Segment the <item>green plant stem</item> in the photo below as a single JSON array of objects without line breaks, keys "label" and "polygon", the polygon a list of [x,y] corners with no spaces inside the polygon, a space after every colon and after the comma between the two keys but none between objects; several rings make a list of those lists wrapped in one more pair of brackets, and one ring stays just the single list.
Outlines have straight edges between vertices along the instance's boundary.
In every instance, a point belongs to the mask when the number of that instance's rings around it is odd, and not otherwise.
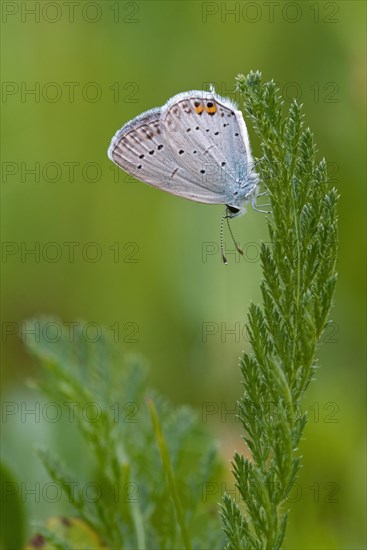
[{"label": "green plant stem", "polygon": [[[141,511],[138,500],[134,500],[130,501],[127,499],[128,501],[135,530],[136,537],[137,541],[137,547],[141,550],[146,550],[146,541],[144,525],[143,519]],[[120,482],[121,487],[125,487],[128,485],[130,478],[130,465],[126,462],[121,465]],[[122,514],[123,516],[123,509]]]},{"label": "green plant stem", "polygon": [[170,492],[174,505],[184,544],[186,550],[192,550],[191,542],[186,525],[183,511],[175,480],[174,474],[167,447],[160,424],[158,415],[154,404],[152,400],[148,398],[147,403],[150,414],[155,436],[160,453],[163,467],[165,472]]},{"label": "green plant stem", "polygon": [[[325,160],[316,164],[313,137],[309,129],[303,129],[301,106],[293,100],[287,114],[283,114],[283,102],[273,81],[262,84],[260,73],[251,72],[247,77],[239,76],[237,80],[238,90],[243,94],[245,110],[261,143],[262,155],[256,164],[259,180],[268,189],[273,215],[268,221],[270,245],[261,244],[261,256],[263,279],[261,286],[263,304],[250,306],[248,327],[252,354],[245,353],[241,367],[245,392],[240,402],[239,414],[244,430],[244,438],[252,455],[251,459],[235,454],[233,464],[236,485],[246,506],[245,514],[227,494],[223,500],[222,517],[228,540],[228,550],[279,550],[284,537],[288,513],[283,511],[288,493],[294,485],[300,465],[298,446],[306,421],[306,415],[300,412],[300,401],[314,373],[316,344],[326,324],[336,279],[335,264],[337,253],[337,195],[335,189],[328,190]],[[269,402],[276,410],[269,410]]]}]

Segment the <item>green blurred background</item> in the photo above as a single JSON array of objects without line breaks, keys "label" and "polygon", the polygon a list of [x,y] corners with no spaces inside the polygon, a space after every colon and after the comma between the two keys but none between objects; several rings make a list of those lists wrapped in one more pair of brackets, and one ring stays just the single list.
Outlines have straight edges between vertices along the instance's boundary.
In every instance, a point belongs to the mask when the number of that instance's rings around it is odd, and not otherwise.
[{"label": "green blurred background", "polygon": [[[250,300],[259,301],[259,242],[267,239],[265,216],[251,211],[231,225],[247,254],[244,260],[229,254],[229,266],[223,267],[217,250],[221,207],[196,204],[155,190],[114,169],[106,154],[111,137],[121,125],[143,111],[159,105],[180,91],[206,88],[212,82],[219,93],[232,97],[235,75],[257,69],[278,82],[286,104],[295,95],[304,103],[306,122],[314,132],[320,155],[328,159],[333,181],[340,191],[340,273],[330,329],[320,350],[320,369],[304,403],[312,409],[302,445],[303,469],[295,496],[284,549],[340,549],[365,548],[365,373],[364,369],[365,289],[365,40],[366,4],[361,1],[321,2],[190,2],[146,1],[123,2],[109,1],[94,2],[12,2],[2,2],[2,175],[3,205],[2,228],[2,382],[2,401],[31,406],[40,399],[25,383],[39,372],[16,333],[21,320],[40,314],[58,315],[65,324],[81,318],[97,326],[118,327],[121,352],[139,352],[150,362],[152,384],[177,404],[189,403],[201,414],[209,402],[219,411],[202,418],[219,441],[224,461],[228,461],[235,448],[243,449],[238,427],[229,411],[241,393],[238,357],[249,344],[241,334]],[[67,428],[14,415],[3,420],[3,455],[17,479],[30,483],[47,479],[33,448],[39,441],[56,449],[79,470],[84,469],[75,441]],[[50,516],[50,505],[27,498],[28,522]],[[52,513],[59,513],[60,505],[52,507]],[[253,139],[254,155],[260,153]],[[37,254],[25,254],[34,247]]]}]

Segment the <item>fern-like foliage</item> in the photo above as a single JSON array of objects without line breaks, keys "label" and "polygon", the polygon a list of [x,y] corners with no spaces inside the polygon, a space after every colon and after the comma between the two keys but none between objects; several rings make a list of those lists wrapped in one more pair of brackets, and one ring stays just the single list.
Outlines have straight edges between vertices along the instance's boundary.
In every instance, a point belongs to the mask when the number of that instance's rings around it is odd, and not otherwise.
[{"label": "fern-like foliage", "polygon": [[[65,523],[74,527],[79,520],[80,539],[84,540],[80,548],[92,548],[83,534],[90,528],[96,540],[94,548],[149,550],[153,548],[165,550],[200,548],[223,548],[224,540],[215,502],[203,502],[202,492],[207,483],[218,482],[221,468],[215,445],[191,409],[187,407],[173,408],[169,401],[147,388],[147,370],[137,356],[122,360],[115,350],[116,346],[109,338],[105,330],[98,342],[86,341],[82,329],[76,328],[71,342],[67,332],[56,342],[44,337],[47,333],[44,326],[63,325],[59,320],[45,318],[26,322],[25,329],[28,335],[34,331],[40,334],[40,338],[26,338],[27,346],[44,368],[39,387],[55,402],[72,408],[80,435],[89,445],[97,469],[93,479],[81,482],[70,466],[65,466],[63,457],[55,457],[50,450],[40,449],[39,454],[50,476],[59,486],[71,504],[70,516]],[[63,539],[65,530],[57,531],[47,524],[39,533],[53,548],[79,548],[75,543]],[[83,490],[86,481],[97,487],[98,498],[90,498]],[[162,462],[161,451],[164,445],[168,459]],[[79,459],[87,461],[87,456]]]},{"label": "fern-like foliage", "polygon": [[326,161],[315,161],[315,146],[311,131],[303,126],[301,107],[295,100],[291,105],[287,114],[283,115],[283,105],[273,81],[262,84],[260,73],[251,72],[247,77],[237,76],[237,87],[244,100],[244,108],[260,141],[262,154],[256,165],[259,176],[269,193],[272,215],[268,221],[270,245],[262,244],[261,251],[263,278],[261,285],[263,305],[250,305],[248,324],[252,354],[244,354],[241,364],[244,392],[239,404],[239,414],[245,433],[244,437],[253,458],[248,459],[236,453],[233,460],[233,471],[238,489],[245,506],[243,511],[229,495],[225,495],[222,504],[222,515],[228,550],[279,549],[284,538],[288,514],[284,502],[295,481],[300,465],[298,446],[308,416],[301,412],[300,401],[316,370],[315,354],[318,342],[327,322],[336,280],[337,235],[336,190],[328,188]]},{"label": "fern-like foliage", "polygon": [[[316,162],[313,137],[309,129],[303,127],[301,106],[293,102],[286,116],[274,82],[262,83],[259,72],[237,78],[238,91],[243,95],[245,110],[260,141],[262,153],[256,164],[256,170],[270,197],[272,214],[268,221],[270,244],[261,246],[262,280],[262,305],[250,305],[248,324],[252,353],[244,355],[241,365],[245,393],[239,403],[239,416],[244,429],[244,438],[252,455],[250,460],[235,452],[232,465],[236,483],[243,502],[242,506],[226,493],[221,504],[222,530],[216,512],[202,498],[204,485],[218,480],[219,468],[215,447],[189,407],[173,408],[163,397],[147,389],[147,371],[138,358],[121,360],[105,331],[97,342],[87,341],[78,322],[71,341],[66,330],[58,341],[45,338],[48,333],[42,327],[58,320],[44,319],[29,321],[24,328],[29,335],[35,322],[40,338],[25,339],[30,350],[45,368],[39,386],[59,405],[76,404],[73,410],[80,436],[89,444],[96,466],[94,481],[100,489],[99,499],[87,499],[74,472],[49,450],[40,450],[39,454],[52,479],[58,483],[73,508],[74,515],[60,520],[51,518],[27,548],[39,548],[40,536],[52,549],[89,548],[159,550],[191,549],[274,550],[281,548],[288,517],[285,501],[294,484],[300,467],[299,443],[308,417],[301,412],[301,399],[315,372],[317,344],[327,322],[336,279],[337,233],[337,192],[327,186],[326,161]],[[95,421],[84,413],[90,408],[99,412]],[[72,528],[75,538],[67,537]]]}]

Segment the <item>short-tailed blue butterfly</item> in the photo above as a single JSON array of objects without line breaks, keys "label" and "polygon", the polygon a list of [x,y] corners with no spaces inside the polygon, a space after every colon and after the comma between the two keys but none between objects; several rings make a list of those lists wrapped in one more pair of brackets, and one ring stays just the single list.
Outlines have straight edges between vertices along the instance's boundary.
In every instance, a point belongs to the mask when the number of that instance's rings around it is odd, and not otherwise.
[{"label": "short-tailed blue butterfly", "polygon": [[[113,137],[108,152],[109,158],[118,166],[141,181],[168,192],[197,202],[226,205],[226,213],[222,220],[221,235],[224,220],[244,213],[244,203],[251,201],[254,208],[259,185],[259,180],[254,168],[247,129],[241,112],[232,100],[218,96],[212,88],[209,92],[201,91],[191,91],[180,93],[169,99],[165,105],[146,111],[124,125]],[[226,261],[222,245],[222,258]]]}]

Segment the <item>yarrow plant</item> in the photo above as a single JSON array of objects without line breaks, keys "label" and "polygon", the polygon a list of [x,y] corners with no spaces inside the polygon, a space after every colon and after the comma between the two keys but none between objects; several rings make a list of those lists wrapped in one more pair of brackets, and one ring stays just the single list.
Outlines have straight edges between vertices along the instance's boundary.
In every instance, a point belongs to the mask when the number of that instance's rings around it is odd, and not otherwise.
[{"label": "yarrow plant", "polygon": [[[122,362],[113,354],[113,345],[105,338],[94,344],[86,343],[81,332],[77,331],[75,341],[48,342],[42,339],[27,344],[46,370],[40,386],[57,404],[78,403],[75,414],[79,434],[89,445],[95,461],[95,478],[101,490],[100,498],[88,499],[78,487],[77,476],[48,450],[40,449],[39,454],[50,476],[62,489],[74,511],[67,517],[50,519],[29,542],[26,548],[69,549],[87,548],[161,550],[185,549],[274,550],[282,547],[288,516],[285,501],[296,480],[300,465],[299,444],[308,416],[301,412],[301,400],[317,368],[315,356],[319,339],[326,326],[336,280],[337,232],[337,193],[327,185],[326,161],[316,162],[312,132],[303,125],[301,106],[294,100],[286,114],[274,82],[262,83],[260,72],[237,77],[237,88],[243,98],[245,111],[260,141],[261,153],[255,164],[260,180],[269,193],[272,215],[267,218],[270,244],[261,246],[262,278],[262,305],[250,305],[248,324],[252,352],[244,354],[241,364],[244,393],[239,402],[239,417],[244,430],[243,437],[251,454],[249,459],[235,452],[232,463],[235,482],[242,500],[239,505],[228,493],[224,495],[218,515],[216,503],[203,501],[203,488],[206,483],[218,482],[223,473],[214,443],[188,407],[174,409],[167,401],[147,387],[146,370],[136,358]],[[91,403],[97,403],[100,411],[98,421],[90,422],[81,411]]]},{"label": "yarrow plant", "polygon": [[253,353],[243,355],[241,366],[244,394],[239,403],[239,415],[244,431],[244,439],[251,453],[250,460],[235,452],[232,465],[237,487],[245,506],[244,512],[228,494],[223,497],[222,514],[228,549],[280,549],[284,537],[288,516],[285,501],[295,482],[300,466],[298,447],[307,419],[307,414],[301,412],[301,400],[317,368],[315,356],[318,342],[327,322],[336,280],[337,234],[337,191],[328,187],[326,161],[316,162],[313,136],[309,128],[304,128],[300,105],[294,100],[285,117],[283,113],[283,105],[274,82],[262,84],[260,73],[251,72],[247,77],[237,76],[237,88],[244,100],[244,108],[260,140],[262,155],[257,164],[260,179],[268,189],[273,214],[268,220],[270,244],[261,246],[261,258],[263,277],[261,284],[262,305],[251,304],[247,326]]},{"label": "yarrow plant", "polygon": [[[110,550],[127,549],[150,550],[154,548],[170,549],[220,548],[224,539],[214,501],[201,498],[206,483],[218,483],[221,469],[214,442],[204,430],[194,412],[187,407],[173,408],[167,400],[148,387],[147,370],[139,357],[132,356],[121,361],[108,331],[104,331],[97,342],[86,342],[81,327],[76,327],[72,343],[66,333],[57,341],[45,340],[46,326],[60,326],[60,320],[45,318],[26,322],[25,331],[30,334],[38,322],[40,338],[28,340],[28,348],[39,360],[45,372],[39,385],[54,403],[66,406],[71,405],[77,428],[90,451],[80,456],[84,467],[92,463],[94,472],[92,479],[78,477],[72,464],[67,465],[47,449],[39,448],[38,453],[50,476],[60,489],[74,514],[64,518],[52,517],[31,540],[26,549],[41,548],[64,550],[81,550],[87,548]],[[83,489],[89,486],[93,489],[91,494]]]}]

